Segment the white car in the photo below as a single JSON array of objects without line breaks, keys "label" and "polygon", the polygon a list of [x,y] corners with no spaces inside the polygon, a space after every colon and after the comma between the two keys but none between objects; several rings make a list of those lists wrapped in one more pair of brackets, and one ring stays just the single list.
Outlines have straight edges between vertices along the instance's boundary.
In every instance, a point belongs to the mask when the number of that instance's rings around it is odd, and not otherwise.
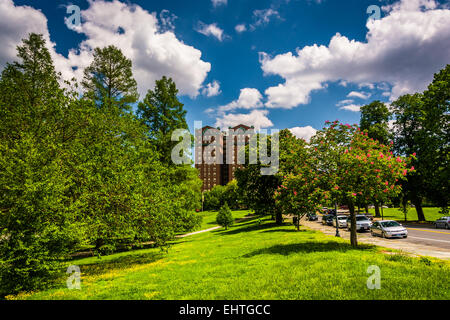
[{"label": "white car", "polygon": [[[340,228],[346,228],[347,226],[347,220],[348,216],[346,215],[339,215],[337,216],[338,226]],[[336,227],[336,218],[334,218],[333,221],[333,226]]]},{"label": "white car", "polygon": [[[356,229],[357,231],[361,231],[370,230],[372,223],[369,218],[364,215],[356,215]],[[349,216],[347,219],[347,230],[350,231],[351,229],[351,219]]]},{"label": "white car", "polygon": [[395,221],[389,220],[385,220],[383,221],[378,221],[374,222],[371,228],[371,232],[372,236],[380,236],[384,238],[392,238],[396,237],[403,238],[407,238],[408,234],[408,230],[399,223]]}]

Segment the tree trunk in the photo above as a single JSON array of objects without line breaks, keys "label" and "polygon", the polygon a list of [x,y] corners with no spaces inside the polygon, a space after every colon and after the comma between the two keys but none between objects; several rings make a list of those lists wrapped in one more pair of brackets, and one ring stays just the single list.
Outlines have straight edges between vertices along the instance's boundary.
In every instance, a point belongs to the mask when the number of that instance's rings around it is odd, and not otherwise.
[{"label": "tree trunk", "polygon": [[300,215],[298,215],[297,218],[297,231],[299,231],[300,223]]},{"label": "tree trunk", "polygon": [[97,239],[96,242],[95,246],[95,250],[99,250],[105,243],[103,239]]},{"label": "tree trunk", "polygon": [[365,210],[366,214],[369,214],[369,208],[368,204],[363,205],[365,206]]},{"label": "tree trunk", "polygon": [[276,215],[276,223],[277,225],[281,225],[283,224],[283,220],[282,213],[281,211],[277,210]]},{"label": "tree trunk", "polygon": [[423,210],[422,205],[422,200],[420,197],[416,196],[414,197],[413,197],[412,201],[414,205],[417,212],[419,222],[420,221],[426,221]]},{"label": "tree trunk", "polygon": [[378,202],[375,202],[374,207],[375,205],[375,217],[381,217],[380,210],[380,208]]},{"label": "tree trunk", "polygon": [[357,247],[357,241],[356,222],[355,208],[352,202],[349,205],[351,224],[351,234],[350,238],[352,247]]}]

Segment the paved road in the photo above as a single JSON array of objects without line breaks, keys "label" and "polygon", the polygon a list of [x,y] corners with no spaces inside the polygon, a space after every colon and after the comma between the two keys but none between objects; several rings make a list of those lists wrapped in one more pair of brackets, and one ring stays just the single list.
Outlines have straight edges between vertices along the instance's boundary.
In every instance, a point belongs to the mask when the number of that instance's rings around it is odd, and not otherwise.
[{"label": "paved road", "polygon": [[[408,230],[408,239],[384,239],[380,237],[375,237],[371,236],[370,232],[358,232],[358,241],[381,246],[388,247],[412,253],[418,255],[432,256],[443,259],[450,259],[450,230],[442,229],[435,229],[434,227],[415,224],[403,224]],[[310,228],[321,231],[326,234],[334,236],[335,232],[335,227],[322,225],[320,216],[318,223],[317,221],[312,222],[310,221],[302,220],[302,224]],[[350,239],[350,232],[346,231],[346,229],[339,229],[342,238],[346,239]]]},{"label": "paved road", "polygon": [[426,245],[437,247],[439,248],[450,249],[450,230],[442,229],[436,229],[427,227],[412,225],[404,224],[408,231],[408,239],[398,239],[401,241],[409,242]]}]

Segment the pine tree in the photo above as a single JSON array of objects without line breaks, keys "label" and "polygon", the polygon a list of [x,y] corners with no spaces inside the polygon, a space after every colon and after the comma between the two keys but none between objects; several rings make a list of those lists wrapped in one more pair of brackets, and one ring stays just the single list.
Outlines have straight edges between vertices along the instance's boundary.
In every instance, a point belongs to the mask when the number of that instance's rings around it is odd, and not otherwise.
[{"label": "pine tree", "polygon": [[216,222],[227,230],[228,228],[229,227],[233,225],[234,221],[231,210],[230,209],[227,203],[225,203],[225,205],[221,207],[218,214],[216,218]]},{"label": "pine tree", "polygon": [[113,46],[109,46],[104,48],[96,48],[94,52],[94,60],[89,67],[85,68],[82,84],[84,91],[85,97],[93,101],[100,108],[104,107],[109,108],[116,107],[122,111],[130,111],[132,103],[136,103],[139,97],[137,90],[137,82],[133,77],[132,66],[132,62],[124,56],[120,49]]},{"label": "pine tree", "polygon": [[138,106],[138,116],[148,128],[148,135],[151,140],[156,146],[161,155],[162,161],[167,164],[171,164],[171,153],[174,146],[177,142],[171,142],[171,134],[177,129],[189,129],[185,120],[186,112],[184,106],[177,98],[178,90],[172,79],[164,76],[161,80],[157,80],[154,90],[149,90],[144,100]]}]

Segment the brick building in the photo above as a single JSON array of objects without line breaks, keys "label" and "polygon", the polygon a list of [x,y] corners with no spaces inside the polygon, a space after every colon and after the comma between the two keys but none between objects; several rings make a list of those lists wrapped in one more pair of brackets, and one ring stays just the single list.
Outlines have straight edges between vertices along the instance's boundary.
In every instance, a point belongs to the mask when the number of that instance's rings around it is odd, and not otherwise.
[{"label": "brick building", "polygon": [[[242,165],[238,164],[238,147],[243,144],[248,143],[250,134],[254,133],[254,128],[242,124],[237,126],[229,128],[229,131],[221,131],[217,128],[206,126],[201,129],[196,129],[195,166],[199,171],[200,178],[203,182],[202,191],[210,190],[217,185],[226,185],[235,178],[235,170]],[[233,138],[233,143],[229,141]],[[228,158],[232,161],[227,161]]]}]

